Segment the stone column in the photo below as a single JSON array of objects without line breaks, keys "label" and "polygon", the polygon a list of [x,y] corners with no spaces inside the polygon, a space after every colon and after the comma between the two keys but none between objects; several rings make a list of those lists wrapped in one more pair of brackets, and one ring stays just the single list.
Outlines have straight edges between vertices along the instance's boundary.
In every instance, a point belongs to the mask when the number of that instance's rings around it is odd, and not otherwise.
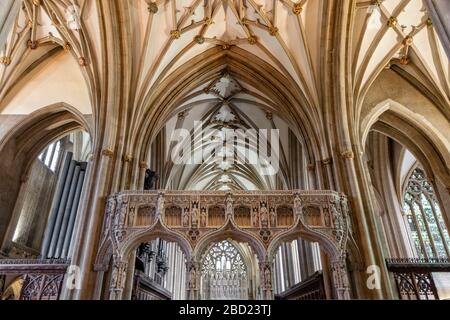
[{"label": "stone column", "polygon": [[123,295],[122,299],[125,300],[131,300],[132,298],[133,289],[134,281],[135,268],[136,254],[136,250],[134,250],[131,254],[130,256],[129,265],[127,269],[125,286]]},{"label": "stone column", "polygon": [[138,185],[134,187],[138,190],[143,190],[144,186],[145,178],[145,173],[148,168],[148,164],[146,162],[142,161],[139,165],[139,170]]},{"label": "stone column", "polygon": [[123,164],[122,175],[120,185],[120,189],[123,190],[128,190],[129,188],[128,180],[130,168],[132,164],[132,160],[133,160],[131,155],[125,155],[123,158]]},{"label": "stone column", "polygon": [[327,300],[331,300],[333,296],[331,283],[330,274],[331,269],[330,266],[328,257],[326,253],[323,249],[320,250],[320,254],[322,265],[322,270],[324,286],[326,298]]},{"label": "stone column", "polygon": [[309,164],[307,165],[308,177],[308,182],[309,190],[314,190],[317,188],[316,179],[316,168],[315,164]]},{"label": "stone column", "polygon": [[336,185],[335,187],[333,172],[332,168],[333,166],[333,162],[331,158],[329,158],[322,161],[322,164],[325,172],[323,173],[326,175],[328,186],[327,184],[327,189],[332,190],[336,190]]},{"label": "stone column", "polygon": [[333,286],[335,290],[335,299],[340,300],[350,300],[350,289],[346,263],[344,259],[339,259],[331,262],[330,265],[332,276],[333,282]]},{"label": "stone column", "polygon": [[270,262],[265,261],[259,264],[260,272],[260,277],[261,299],[263,300],[273,300],[273,291],[272,278],[273,272],[272,263]]},{"label": "stone column", "polygon": [[110,288],[110,300],[122,300],[123,295],[127,278],[128,262],[120,260],[114,261],[113,266],[111,283]]}]

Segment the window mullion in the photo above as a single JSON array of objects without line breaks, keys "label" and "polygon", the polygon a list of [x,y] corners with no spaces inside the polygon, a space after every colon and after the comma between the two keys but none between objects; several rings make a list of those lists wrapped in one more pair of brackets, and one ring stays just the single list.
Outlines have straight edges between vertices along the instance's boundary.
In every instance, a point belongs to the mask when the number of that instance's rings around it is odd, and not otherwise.
[{"label": "window mullion", "polygon": [[438,206],[439,205],[436,200],[435,201],[431,195],[429,198],[427,198],[430,203],[430,206],[432,210],[434,219],[435,219],[437,227],[438,227],[439,233],[440,236],[446,252],[447,258],[450,257],[450,252],[444,233],[441,226],[441,222],[438,216],[434,206],[435,202]]},{"label": "window mullion", "polygon": [[427,217],[425,212],[420,198],[418,198],[417,201],[420,211],[420,213],[424,222],[427,232],[433,252],[435,257],[438,257],[438,253],[436,247],[436,246],[433,235],[431,231],[430,227],[428,223]]},{"label": "window mullion", "polygon": [[415,225],[420,242],[424,256],[424,258],[428,258],[427,248],[426,248],[423,237],[421,232],[422,232],[419,224],[417,220],[416,213],[412,204],[413,203],[408,203],[408,206],[409,204],[412,215],[413,221]]}]

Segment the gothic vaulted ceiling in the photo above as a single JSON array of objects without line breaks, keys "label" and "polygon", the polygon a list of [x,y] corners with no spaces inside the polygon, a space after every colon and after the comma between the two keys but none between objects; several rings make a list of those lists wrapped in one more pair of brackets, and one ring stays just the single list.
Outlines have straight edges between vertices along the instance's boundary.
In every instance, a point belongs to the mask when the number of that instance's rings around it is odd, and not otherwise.
[{"label": "gothic vaulted ceiling", "polygon": [[[60,100],[75,101],[84,96],[82,106],[75,106],[84,114],[93,113],[97,120],[107,106],[101,104],[102,89],[106,80],[105,70],[115,67],[104,63],[110,53],[105,28],[118,28],[109,19],[108,10],[117,10],[124,28],[114,33],[121,42],[129,80],[127,84],[129,97],[123,107],[127,109],[126,120],[130,131],[125,134],[128,140],[125,145],[133,145],[133,141],[150,142],[136,138],[150,114],[158,112],[151,97],[182,68],[199,55],[213,49],[247,52],[253,63],[261,60],[259,74],[274,73],[300,96],[295,105],[283,106],[271,90],[266,90],[235,70],[225,61],[218,67],[217,73],[192,84],[171,106],[162,122],[171,130],[176,127],[176,119],[180,111],[204,119],[231,113],[248,127],[282,128],[282,151],[284,159],[289,157],[287,126],[298,127],[304,122],[317,131],[317,143],[321,141],[321,131],[324,101],[328,89],[325,85],[327,55],[337,53],[327,46],[330,17],[338,12],[328,0],[123,0],[112,6],[101,0],[25,0],[4,49],[0,47],[0,113],[14,114],[19,103],[14,99],[17,95],[30,93],[20,91],[31,82],[34,89],[44,88],[46,96],[56,96],[52,101]],[[352,22],[346,70],[355,107],[350,112],[351,121],[358,125],[365,96],[376,79],[386,68],[390,68],[428,94],[443,109],[448,108],[450,93],[448,60],[422,0],[354,0],[344,4],[353,3]],[[79,74],[65,90],[45,85],[39,76],[50,71],[39,66],[56,60],[52,70],[58,70],[58,63],[62,65],[61,77],[53,82],[64,81],[64,70],[78,70]],[[248,177],[225,177],[218,174],[203,183],[217,189],[220,178],[234,180],[235,187],[242,186]],[[264,182],[257,178],[247,184],[257,188],[268,187],[276,182]],[[282,108],[306,110],[296,116]],[[299,140],[305,139],[306,129],[294,133]],[[189,182],[182,177],[183,185],[202,180],[197,177]],[[160,125],[152,135],[152,140],[165,125]],[[224,81],[232,87],[215,88]],[[187,114],[183,126],[191,120]],[[275,115],[274,120],[267,116],[267,112]],[[84,88],[72,88],[74,83]],[[251,119],[252,111],[259,115]],[[250,177],[253,169],[246,168]],[[60,57],[70,57],[70,62]],[[23,108],[30,108],[28,102]]]}]

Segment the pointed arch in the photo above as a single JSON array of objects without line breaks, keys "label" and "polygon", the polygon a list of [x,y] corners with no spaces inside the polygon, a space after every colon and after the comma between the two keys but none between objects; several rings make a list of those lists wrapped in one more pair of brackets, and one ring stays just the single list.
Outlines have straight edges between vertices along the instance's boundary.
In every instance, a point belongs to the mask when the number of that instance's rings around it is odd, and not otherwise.
[{"label": "pointed arch", "polygon": [[38,156],[42,149],[52,142],[63,137],[69,133],[76,130],[82,129],[90,134],[91,130],[89,125],[85,118],[74,107],[62,102],[45,107],[29,115],[21,122],[7,133],[4,138],[0,141],[0,154],[5,156],[0,165],[0,201],[3,205],[0,209],[0,239],[3,240],[7,229],[10,225],[10,221],[19,191],[21,183],[25,180],[32,163]]}]

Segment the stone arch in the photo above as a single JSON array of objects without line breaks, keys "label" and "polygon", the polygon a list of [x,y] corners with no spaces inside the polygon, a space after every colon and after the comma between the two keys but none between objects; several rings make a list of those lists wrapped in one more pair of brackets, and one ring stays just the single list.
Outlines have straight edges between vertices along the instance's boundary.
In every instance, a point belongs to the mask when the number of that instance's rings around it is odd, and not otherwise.
[{"label": "stone arch", "polygon": [[192,248],[189,242],[185,237],[178,233],[174,231],[164,227],[158,222],[155,226],[149,229],[141,231],[131,235],[126,242],[121,245],[119,249],[119,255],[125,259],[132,253],[132,250],[136,249],[140,244],[154,240],[158,238],[165,240],[165,241],[177,243],[180,247],[185,255],[187,261],[191,260],[192,254]]},{"label": "stone arch", "polygon": [[414,112],[402,104],[391,99],[388,99],[379,103],[362,119],[360,143],[365,146],[369,132],[373,130],[382,133],[398,142],[410,150],[413,154],[425,168],[426,172],[431,176],[436,175],[440,177],[446,186],[450,186],[450,142],[435,125],[420,115]]},{"label": "stone arch", "polygon": [[249,244],[249,245],[257,256],[260,262],[265,261],[266,251],[262,242],[258,240],[255,236],[240,229],[236,226],[230,221],[224,228],[206,235],[199,240],[194,249],[193,256],[194,261],[201,261],[203,256],[207,250],[211,243],[214,243],[230,239],[239,242],[244,242]]},{"label": "stone arch", "polygon": [[337,248],[336,244],[325,236],[315,231],[303,226],[299,220],[298,223],[292,228],[286,231],[281,233],[271,240],[267,250],[267,260],[272,262],[275,257],[276,251],[282,243],[295,240],[299,238],[313,242],[317,242],[322,247],[332,260],[337,260],[341,258],[342,252]]},{"label": "stone arch", "polygon": [[81,113],[73,107],[65,103],[61,102],[41,109],[29,115],[21,122],[6,134],[6,135],[0,142],[0,151],[5,157],[0,164],[0,202],[3,206],[0,210],[0,239],[4,239],[7,231],[20,188],[21,184],[26,178],[32,163],[37,157],[40,151],[52,142],[62,137],[75,130],[82,129],[89,133],[92,139],[91,130],[89,125]]}]

